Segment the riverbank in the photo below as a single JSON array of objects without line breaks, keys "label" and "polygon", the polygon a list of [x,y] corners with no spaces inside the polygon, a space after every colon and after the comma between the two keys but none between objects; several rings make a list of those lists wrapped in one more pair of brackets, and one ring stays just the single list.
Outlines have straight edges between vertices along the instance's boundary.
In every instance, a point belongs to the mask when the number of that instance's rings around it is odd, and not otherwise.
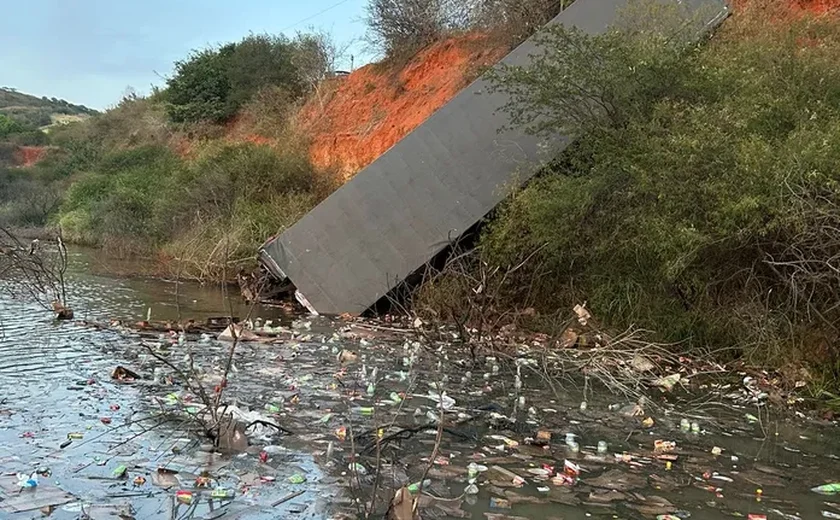
[{"label": "riverbank", "polygon": [[[409,319],[388,321],[274,318],[266,308],[253,313],[258,340],[232,346],[206,334],[116,327],[112,330],[51,323],[48,315],[0,294],[0,309],[7,327],[0,343],[0,381],[9,391],[1,408],[6,426],[0,436],[0,455],[9,471],[38,475],[37,493],[51,492],[51,515],[60,520],[75,518],[81,510],[153,519],[175,516],[232,515],[250,520],[286,516],[309,519],[339,518],[382,517],[395,492],[404,485],[424,516],[505,515],[541,520],[560,514],[572,520],[601,515],[690,514],[712,519],[778,512],[810,519],[839,503],[809,491],[838,469],[836,424],[782,411],[766,398],[753,401],[762,388],[716,367],[643,349],[655,366],[650,370],[639,360],[633,396],[611,394],[599,383],[585,352],[616,350],[614,345],[583,344],[561,349],[551,339],[508,329],[474,351],[453,339],[453,330]],[[150,307],[153,320],[177,320],[174,285],[99,277],[86,272],[78,256],[69,280],[81,313],[97,321],[122,315],[129,324],[144,319]],[[203,390],[211,397],[223,387],[222,402],[242,421],[260,420],[292,431],[285,435],[262,423],[245,429],[237,445],[216,450],[195,421],[203,416]],[[184,283],[178,292],[184,318],[226,315],[224,299],[199,286]],[[668,392],[655,383],[673,370],[685,374]],[[232,351],[234,369],[224,378],[224,361]],[[113,370],[117,365],[129,368],[138,378]]]}]

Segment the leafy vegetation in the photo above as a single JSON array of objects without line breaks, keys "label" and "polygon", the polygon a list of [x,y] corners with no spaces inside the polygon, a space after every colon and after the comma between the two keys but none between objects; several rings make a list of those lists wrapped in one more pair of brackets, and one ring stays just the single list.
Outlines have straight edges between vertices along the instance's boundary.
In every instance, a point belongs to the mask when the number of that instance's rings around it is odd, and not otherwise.
[{"label": "leafy vegetation", "polygon": [[[290,122],[302,97],[332,72],[335,48],[326,35],[302,33],[293,39],[255,34],[239,42],[194,52],[188,59],[178,63],[166,89],[154,91],[148,98],[129,94],[116,107],[80,123],[52,127],[48,135],[13,118],[0,115],[0,160],[7,159],[0,171],[0,222],[9,226],[59,226],[68,241],[101,247],[115,255],[159,254],[177,258],[181,275],[207,278],[233,275],[235,267],[252,262],[259,243],[294,222],[336,186],[328,172],[316,172],[309,161],[307,141],[298,134]],[[52,145],[39,151],[46,155],[32,167],[15,166],[22,144]],[[8,95],[39,108],[39,99],[8,91]],[[231,117],[241,119],[242,135],[232,133]],[[80,110],[67,103],[68,110]]]},{"label": "leafy vegetation", "polygon": [[664,338],[699,347],[722,348],[755,362],[779,364],[804,360],[840,378],[840,351],[835,347],[840,319],[835,293],[840,277],[840,100],[840,24],[835,18],[787,18],[766,3],[738,14],[709,43],[699,46],[672,37],[669,13],[627,19],[625,24],[597,38],[557,27],[541,36],[547,50],[528,69],[507,66],[496,78],[496,88],[512,97],[507,109],[514,123],[546,138],[563,132],[579,139],[530,185],[512,195],[482,236],[484,260],[492,266],[526,265],[509,278],[496,305],[530,306],[545,314],[586,300],[597,315],[615,327],[635,324],[661,333]]},{"label": "leafy vegetation", "polygon": [[262,89],[269,86],[285,90],[291,98],[296,99],[303,95],[307,86],[307,76],[323,77],[327,65],[326,60],[314,61],[311,56],[322,56],[320,42],[304,37],[292,40],[286,38],[266,35],[251,35],[239,42],[195,52],[186,60],[176,62],[174,75],[167,80],[167,89],[164,94],[171,119],[176,122],[195,122],[202,121],[223,122],[238,112],[241,107]]}]

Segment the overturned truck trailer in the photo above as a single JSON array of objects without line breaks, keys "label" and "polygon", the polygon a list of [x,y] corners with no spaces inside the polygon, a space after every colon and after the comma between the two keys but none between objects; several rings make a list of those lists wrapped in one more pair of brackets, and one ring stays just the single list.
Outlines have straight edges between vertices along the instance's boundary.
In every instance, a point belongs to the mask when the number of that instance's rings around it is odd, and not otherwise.
[{"label": "overturned truck trailer", "polygon": [[[537,169],[525,166],[539,161],[540,140],[517,129],[499,132],[508,122],[506,114],[499,110],[508,100],[503,94],[489,94],[487,80],[481,77],[281,235],[270,239],[259,252],[262,263],[276,278],[292,281],[299,301],[315,314],[362,314],[488,214],[505,197],[505,187],[513,180],[524,183]],[[628,0],[578,0],[549,23],[576,27],[589,34],[603,33],[613,23]],[[710,30],[729,14],[724,0],[660,0],[682,4]],[[511,65],[526,65],[539,49],[530,38],[501,61]],[[560,135],[551,149],[562,150],[570,141]]]}]

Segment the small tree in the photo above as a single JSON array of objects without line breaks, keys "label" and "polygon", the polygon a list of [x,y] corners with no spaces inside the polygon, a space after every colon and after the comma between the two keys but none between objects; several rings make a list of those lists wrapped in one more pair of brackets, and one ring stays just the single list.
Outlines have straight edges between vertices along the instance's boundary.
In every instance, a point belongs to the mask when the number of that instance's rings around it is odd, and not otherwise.
[{"label": "small tree", "polygon": [[229,57],[226,72],[231,88],[228,103],[230,112],[234,112],[238,109],[262,88],[270,85],[281,86],[295,98],[299,97],[304,93],[305,84],[298,69],[293,62],[295,46],[292,42],[283,36],[279,37],[265,34],[249,35],[238,43]]},{"label": "small tree", "polygon": [[165,95],[170,118],[176,122],[194,122],[207,120],[219,123],[229,118],[260,89],[267,86],[280,86],[296,99],[305,92],[305,84],[297,68],[292,62],[295,47],[287,38],[267,35],[252,35],[244,38],[241,42],[195,52],[186,60],[176,62],[174,75],[167,80],[168,88]]},{"label": "small tree", "polygon": [[573,1],[571,0],[484,0],[474,8],[478,12],[474,16],[479,26],[499,30],[513,43],[518,43],[524,40],[540,29],[563,9]]},{"label": "small tree", "polygon": [[221,121],[232,115],[228,101],[231,89],[228,67],[229,57],[235,52],[235,44],[230,44],[218,49],[207,49],[192,53],[188,59],[176,62],[174,76],[168,79],[166,95],[168,115],[174,122],[192,122],[204,120]]},{"label": "small tree", "polygon": [[26,129],[19,123],[6,115],[0,114],[0,138],[5,138],[13,134],[22,132]]},{"label": "small tree", "polygon": [[446,11],[447,0],[370,0],[367,7],[366,23],[368,27],[366,38],[371,45],[387,57],[395,57],[412,53],[419,48],[429,44],[440,38],[447,28]]}]

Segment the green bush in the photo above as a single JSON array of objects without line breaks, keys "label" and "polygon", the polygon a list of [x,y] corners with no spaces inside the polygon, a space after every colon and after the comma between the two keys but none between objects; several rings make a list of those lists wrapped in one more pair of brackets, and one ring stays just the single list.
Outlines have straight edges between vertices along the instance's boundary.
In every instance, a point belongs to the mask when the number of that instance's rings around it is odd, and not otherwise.
[{"label": "green bush", "polygon": [[497,88],[513,97],[507,108],[516,123],[541,136],[562,132],[578,137],[578,145],[571,147],[539,178],[510,198],[481,239],[491,263],[512,266],[539,251],[509,284],[510,301],[523,301],[527,295],[547,313],[587,300],[596,315],[609,324],[622,327],[635,324],[660,332],[665,338],[700,346],[731,347],[759,362],[787,362],[799,355],[839,368],[837,351],[816,355],[814,344],[834,343],[840,316],[836,303],[840,249],[840,125],[840,70],[835,66],[840,44],[840,24],[831,19],[804,19],[765,30],[769,21],[759,13],[746,13],[732,21],[704,48],[664,39],[658,31],[631,29],[593,37],[555,27],[544,36],[548,51],[528,70],[510,66],[496,78]]},{"label": "green bush", "polygon": [[246,143],[241,144],[210,147],[177,182],[179,186],[177,213],[187,219],[228,221],[235,215],[239,204],[267,204],[275,195],[310,191],[313,184],[313,167],[304,153],[279,153],[269,146]]},{"label": "green bush", "polygon": [[305,87],[300,71],[292,62],[296,49],[294,43],[285,38],[266,35],[251,35],[239,42],[195,52],[186,60],[176,62],[174,75],[167,80],[167,89],[164,95],[170,116],[175,122],[224,121],[232,116],[261,89],[267,86],[283,87],[294,99],[303,94]]},{"label": "green bush", "polygon": [[208,49],[193,53],[187,60],[176,62],[174,76],[167,80],[166,96],[168,112],[174,122],[193,122],[205,120],[222,121],[233,115],[235,108],[229,101],[231,93],[231,86],[228,71],[229,59],[235,49],[235,45],[230,44],[218,49]]},{"label": "green bush", "polygon": [[173,181],[183,167],[181,160],[165,147],[152,145],[109,153],[97,163],[95,171],[84,174],[69,187],[62,210],[62,215],[73,214],[74,234],[83,237],[99,237],[98,244],[116,237],[122,240],[129,237],[142,244],[153,245],[168,238],[172,233],[167,204],[175,187]]},{"label": "green bush", "polygon": [[0,139],[6,138],[13,134],[21,133],[26,129],[22,124],[15,120],[5,115],[0,114]]}]

